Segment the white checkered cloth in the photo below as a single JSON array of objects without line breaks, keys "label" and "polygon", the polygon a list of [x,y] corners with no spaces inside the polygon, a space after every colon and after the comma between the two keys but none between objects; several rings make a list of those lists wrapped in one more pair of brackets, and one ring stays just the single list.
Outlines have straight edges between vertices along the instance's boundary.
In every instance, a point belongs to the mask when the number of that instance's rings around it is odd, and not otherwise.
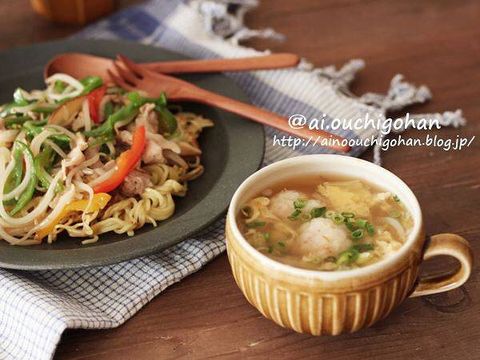
[{"label": "white checkered cloth", "polygon": [[[37,271],[33,272],[0,270],[0,359],[51,359],[62,333],[67,328],[81,328],[90,329],[111,328],[121,325],[164,289],[198,269],[225,250],[222,219],[194,237],[160,253],[110,266],[88,269],[60,271]],[[85,37],[111,39],[126,39],[159,46],[196,58],[252,56],[260,53],[238,45],[238,41],[253,36],[277,36],[272,30],[253,31],[244,27],[242,17],[245,10],[256,4],[255,0],[235,1],[196,1],[188,3],[177,0],[158,0],[125,10],[92,26],[79,35]],[[327,119],[338,118],[360,118],[368,112],[371,118],[382,118],[389,107],[425,100],[430,96],[427,88],[417,89],[398,78],[387,96],[369,94],[368,101],[376,106],[365,105],[366,101],[343,95],[355,72],[363,66],[363,62],[356,60],[339,71],[331,67],[314,70],[298,69],[229,74],[247,94],[253,103],[284,115],[302,114],[309,118],[325,115]],[[313,147],[294,151],[288,147],[272,146],[272,138],[276,131],[267,128],[265,164],[300,154],[326,152]],[[338,134],[351,139],[362,139],[377,134],[373,128],[361,132],[339,131]],[[364,148],[355,146],[350,155],[359,155]]]}]

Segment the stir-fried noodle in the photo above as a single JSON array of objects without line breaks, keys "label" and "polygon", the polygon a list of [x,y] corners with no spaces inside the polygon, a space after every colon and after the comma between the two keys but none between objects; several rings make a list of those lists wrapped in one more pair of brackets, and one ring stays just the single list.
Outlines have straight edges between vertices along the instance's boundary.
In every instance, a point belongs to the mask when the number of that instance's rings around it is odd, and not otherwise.
[{"label": "stir-fried noodle", "polygon": [[133,235],[135,230],[147,224],[153,225],[172,216],[175,210],[174,196],[184,196],[187,192],[187,183],[202,174],[204,169],[200,162],[201,152],[197,139],[204,128],[213,126],[212,122],[196,114],[181,112],[174,114],[168,109],[165,96],[149,98],[135,92],[127,93],[117,87],[104,85],[101,79],[93,76],[78,80],[64,74],[56,74],[46,80],[47,89],[28,92],[18,88],[14,94],[14,101],[0,107],[0,207],[0,238],[14,245],[29,245],[55,241],[60,233],[65,232],[71,237],[84,238],[83,243],[97,242],[99,235],[108,232]]}]

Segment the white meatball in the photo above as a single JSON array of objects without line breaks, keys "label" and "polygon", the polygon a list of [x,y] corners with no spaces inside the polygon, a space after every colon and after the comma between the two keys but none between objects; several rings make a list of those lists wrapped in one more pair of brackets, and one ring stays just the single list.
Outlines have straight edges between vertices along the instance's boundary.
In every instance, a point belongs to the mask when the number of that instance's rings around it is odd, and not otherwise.
[{"label": "white meatball", "polygon": [[315,199],[306,200],[307,196],[301,192],[290,190],[283,190],[272,197],[270,204],[270,210],[277,216],[282,219],[287,219],[295,210],[294,206],[294,202],[299,199],[305,200],[305,206],[301,209],[303,213],[308,214],[310,213],[312,209],[322,207],[326,205],[319,200]]},{"label": "white meatball", "polygon": [[296,252],[301,255],[312,254],[325,258],[331,256],[336,256],[343,251],[347,250],[351,246],[352,242],[349,238],[348,233],[344,226],[335,224],[332,220],[325,218],[316,218],[302,225],[299,229],[299,235],[296,242]]},{"label": "white meatball", "polygon": [[306,195],[302,193],[297,191],[287,190],[283,190],[271,198],[270,209],[274,214],[280,218],[285,219],[289,217],[295,209],[293,204],[295,200],[301,198],[305,199]]}]

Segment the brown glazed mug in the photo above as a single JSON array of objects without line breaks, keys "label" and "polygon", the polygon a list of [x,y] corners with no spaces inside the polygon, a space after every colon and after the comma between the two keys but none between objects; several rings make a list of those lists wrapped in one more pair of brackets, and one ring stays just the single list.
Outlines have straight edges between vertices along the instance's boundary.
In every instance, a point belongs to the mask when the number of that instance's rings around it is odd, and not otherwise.
[{"label": "brown glazed mug", "polygon": [[113,11],[115,7],[115,0],[29,0],[34,11],[52,21],[60,23],[75,24],[82,25],[107,15]]},{"label": "brown glazed mug", "polygon": [[[227,216],[226,231],[228,256],[235,280],[248,301],[266,317],[280,325],[302,333],[317,335],[335,335],[354,332],[370,326],[386,316],[407,297],[422,296],[451,290],[464,284],[470,276],[473,262],[473,254],[466,240],[455,234],[439,234],[426,239],[421,209],[415,196],[408,186],[391,172],[364,160],[338,155],[308,155],[277,162],[258,171],[245,180],[233,196]],[[301,269],[274,261],[253,248],[243,236],[237,225],[236,218],[243,204],[264,189],[289,180],[293,177],[314,178],[319,175],[352,177],[365,181],[398,195],[412,216],[414,225],[403,246],[394,254],[376,263],[357,269],[330,272]],[[456,273],[427,279],[419,276],[419,266],[423,261],[441,255],[451,256],[459,260],[460,266]]]}]

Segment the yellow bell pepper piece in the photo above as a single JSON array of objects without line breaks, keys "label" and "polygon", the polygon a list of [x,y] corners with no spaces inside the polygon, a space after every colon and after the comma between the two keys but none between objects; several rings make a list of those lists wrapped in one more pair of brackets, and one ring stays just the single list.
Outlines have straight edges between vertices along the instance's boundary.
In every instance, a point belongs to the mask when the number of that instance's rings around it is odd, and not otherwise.
[{"label": "yellow bell pepper piece", "polygon": [[60,223],[62,219],[63,219],[67,216],[72,212],[76,211],[80,211],[89,213],[93,212],[98,211],[104,208],[110,200],[111,196],[106,193],[98,193],[93,196],[90,206],[88,206],[89,200],[85,199],[72,202],[64,207],[60,214],[48,224],[37,231],[35,238],[41,240],[54,230],[55,226]]}]

